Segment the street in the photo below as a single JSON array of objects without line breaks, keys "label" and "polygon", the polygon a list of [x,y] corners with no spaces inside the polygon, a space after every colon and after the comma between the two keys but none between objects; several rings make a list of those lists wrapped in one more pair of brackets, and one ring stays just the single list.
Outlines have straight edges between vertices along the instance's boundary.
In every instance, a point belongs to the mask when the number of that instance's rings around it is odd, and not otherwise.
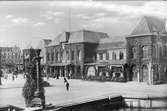
[{"label": "street", "polygon": [[[105,95],[111,95],[109,96],[116,95],[141,97],[148,96],[158,96],[162,97],[167,96],[166,94],[167,88],[167,84],[155,85],[147,85],[144,83],[130,82],[126,83],[108,82],[88,81],[72,79],[68,80],[70,85],[69,91],[67,91],[62,77],[59,80],[51,78],[50,77],[48,81],[51,85],[51,86],[45,88],[46,104],[61,105],[61,104],[70,103],[74,103],[79,101],[83,101],[85,99],[89,99],[87,98],[93,99],[93,98]],[[19,107],[25,107],[24,99],[22,95],[22,89],[25,80],[22,75],[19,75],[17,79],[14,80],[16,81],[12,81],[12,77],[9,76],[8,81],[3,78],[2,79],[2,84],[4,84],[0,86],[0,105],[5,105],[9,104],[18,106]],[[47,81],[45,77],[44,80],[46,80]]]}]

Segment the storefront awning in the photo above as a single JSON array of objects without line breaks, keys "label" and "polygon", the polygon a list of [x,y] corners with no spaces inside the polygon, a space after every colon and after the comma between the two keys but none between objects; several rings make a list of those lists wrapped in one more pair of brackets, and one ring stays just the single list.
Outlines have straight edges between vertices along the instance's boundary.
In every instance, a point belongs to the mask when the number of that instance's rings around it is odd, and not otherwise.
[{"label": "storefront awning", "polygon": [[124,60],[111,60],[107,62],[98,62],[83,64],[86,65],[91,65],[104,66],[109,65],[114,66],[118,66],[123,65],[127,62]]},{"label": "storefront awning", "polygon": [[55,63],[53,64],[48,65],[50,66],[64,66],[71,65],[71,63]]}]

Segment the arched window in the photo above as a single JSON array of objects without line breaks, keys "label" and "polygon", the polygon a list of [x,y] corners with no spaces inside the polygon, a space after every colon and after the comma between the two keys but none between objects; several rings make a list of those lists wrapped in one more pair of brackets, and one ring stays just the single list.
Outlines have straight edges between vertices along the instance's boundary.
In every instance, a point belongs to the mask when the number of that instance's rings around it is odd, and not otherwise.
[{"label": "arched window", "polygon": [[66,51],[64,51],[66,50],[62,51],[62,60],[63,62],[66,58]]},{"label": "arched window", "polygon": [[135,58],[135,47],[132,47],[131,50],[131,58]]},{"label": "arched window", "polygon": [[60,61],[60,53],[58,53],[58,61]]},{"label": "arched window", "polygon": [[148,69],[147,65],[143,65],[142,68],[142,72],[143,76],[142,80],[143,78],[143,82],[147,82],[148,80]]},{"label": "arched window", "polygon": [[48,52],[47,55],[47,60],[50,61],[50,56],[49,58],[50,54]]},{"label": "arched window", "polygon": [[124,59],[124,55],[123,52],[120,52],[119,55],[120,60]]},{"label": "arched window", "polygon": [[156,46],[153,46],[153,57],[157,58],[155,57],[157,57],[156,54],[157,53],[156,50]]},{"label": "arched window", "polygon": [[55,61],[58,61],[58,52],[56,52],[55,55]]},{"label": "arched window", "polygon": [[71,59],[69,57],[69,51],[67,50],[66,52],[67,60]]},{"label": "arched window", "polygon": [[112,60],[116,60],[116,53],[114,52],[112,52]]},{"label": "arched window", "polygon": [[54,61],[54,52],[52,52],[51,55],[51,61]]},{"label": "arched window", "polygon": [[162,47],[160,45],[159,50],[159,57],[162,57],[163,53],[162,52]]},{"label": "arched window", "polygon": [[106,60],[109,60],[109,52],[106,52]]},{"label": "arched window", "polygon": [[74,60],[74,51],[71,51],[71,60]]},{"label": "arched window", "polygon": [[148,58],[148,46],[143,46],[142,49],[142,57],[144,58]]},{"label": "arched window", "polygon": [[78,60],[81,61],[81,50],[78,50],[77,52]]}]

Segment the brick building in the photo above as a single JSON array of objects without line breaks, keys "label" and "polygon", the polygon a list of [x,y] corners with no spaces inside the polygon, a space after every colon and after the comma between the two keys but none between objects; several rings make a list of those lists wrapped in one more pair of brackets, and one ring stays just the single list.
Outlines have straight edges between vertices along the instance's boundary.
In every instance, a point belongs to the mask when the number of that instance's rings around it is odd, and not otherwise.
[{"label": "brick building", "polygon": [[142,82],[146,82],[150,84],[154,84],[158,82],[160,82],[166,80],[167,76],[167,34],[165,28],[165,21],[156,18],[150,17],[143,17],[139,23],[129,36],[126,38],[127,42],[127,64],[128,62],[130,68],[130,72],[128,76],[128,79],[134,81]]},{"label": "brick building", "polygon": [[46,58],[47,72],[51,75],[55,75],[75,77],[79,78],[92,79],[108,80],[119,81],[133,81],[144,82],[150,84],[155,84],[164,81],[166,81],[167,77],[167,34],[165,28],[165,21],[152,17],[143,17],[135,28],[130,35],[123,37],[127,39],[120,41],[115,41],[114,37],[110,37],[105,33],[83,30],[71,32],[65,32],[57,36],[50,44],[46,46]]},{"label": "brick building", "polygon": [[84,70],[85,68],[84,64],[95,61],[94,60],[96,55],[96,50],[95,50],[98,45],[98,43],[101,38],[105,38],[109,36],[108,35],[104,33],[98,32],[89,31],[85,30],[81,30],[79,31],[69,32],[65,32],[57,36],[46,48],[47,61],[48,71],[50,74],[58,74],[61,76],[67,76],[76,77],[80,78],[85,76]]},{"label": "brick building", "polygon": [[16,46],[12,47],[0,47],[0,61],[2,68],[11,69],[15,68],[22,69],[22,63],[23,65],[22,57],[22,53],[20,48]]}]

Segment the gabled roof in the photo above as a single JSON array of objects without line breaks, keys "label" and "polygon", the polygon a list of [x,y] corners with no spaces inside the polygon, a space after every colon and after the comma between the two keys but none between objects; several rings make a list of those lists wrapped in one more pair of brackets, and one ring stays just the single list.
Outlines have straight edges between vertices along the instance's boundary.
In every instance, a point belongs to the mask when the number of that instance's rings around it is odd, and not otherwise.
[{"label": "gabled roof", "polygon": [[75,31],[70,33],[69,43],[79,43],[83,42],[94,43],[98,43],[101,38],[108,38],[109,37],[106,33],[98,32],[91,31],[85,30],[81,30],[79,31]]},{"label": "gabled roof", "polygon": [[67,42],[69,38],[69,32],[64,32],[60,34],[47,46],[53,46],[58,45],[62,42]]},{"label": "gabled roof", "polygon": [[165,32],[165,20],[160,19],[153,17],[143,16],[145,17],[142,17],[140,21],[139,22],[139,23],[136,27],[132,32],[130,35],[136,35],[149,34],[155,32]]}]

